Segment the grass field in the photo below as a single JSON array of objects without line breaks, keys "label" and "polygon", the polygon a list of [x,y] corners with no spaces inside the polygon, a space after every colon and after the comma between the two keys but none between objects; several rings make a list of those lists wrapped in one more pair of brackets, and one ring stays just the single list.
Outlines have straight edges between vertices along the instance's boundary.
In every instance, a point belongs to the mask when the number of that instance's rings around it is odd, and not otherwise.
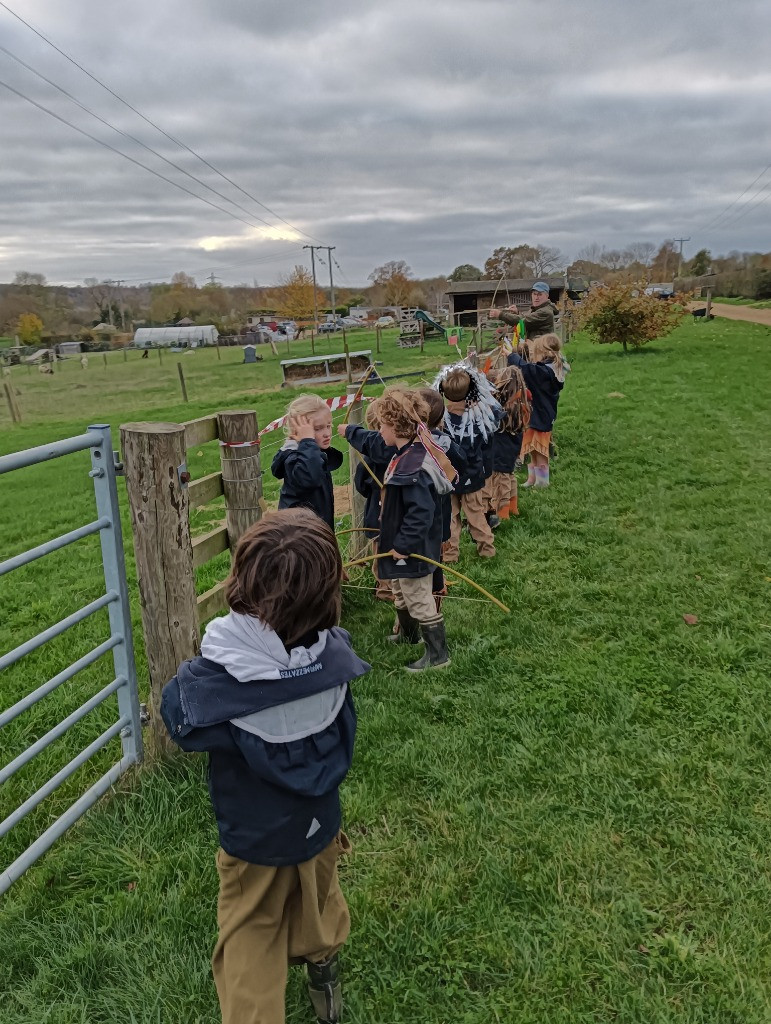
[{"label": "grass field", "polygon": [[[404,656],[385,642],[390,611],[372,602],[364,575],[345,592],[344,623],[374,670],[355,687],[360,724],[354,768],[343,790],[344,816],[355,851],[342,870],[354,924],[345,959],[347,1020],[355,1024],[585,1024],[615,1020],[627,1024],[766,1024],[771,1018],[771,831],[768,660],[771,637],[771,519],[768,514],[771,368],[767,328],[719,320],[691,325],[631,356],[575,340],[568,351],[574,367],[561,400],[551,490],[522,495],[522,517],[497,531],[498,559],[480,564],[465,537],[460,567],[512,606],[509,618],[457,586],[445,606],[453,663],[448,670],[412,680],[400,669]],[[208,962],[215,935],[215,839],[201,758],[183,757],[132,775],[5,896],[1,941],[2,1024],[214,1023],[219,1018]],[[93,357],[86,372],[75,361],[52,379],[13,371],[26,423],[14,430],[2,419],[2,453],[81,431],[89,422],[189,418],[222,408],[256,404],[261,423],[278,415],[289,396],[275,392],[277,361],[243,368],[225,351],[183,357],[192,402],[181,404],[173,358],[151,372],[150,360]],[[87,541],[0,581],[0,649],[6,650],[99,592],[97,546]],[[74,456],[1,481],[3,557],[89,518],[87,460]],[[0,688],[3,707],[100,640],[95,620],[4,675]],[[82,675],[3,743],[5,762],[107,679],[107,667]],[[391,338],[384,345],[383,374],[427,367],[447,350],[427,344],[426,353],[397,351]],[[53,753],[1,794],[5,811],[59,764]],[[3,864],[48,822],[42,814],[2,845]],[[299,975],[290,978],[288,1021],[310,1020]],[[216,468],[216,450],[188,453],[194,477]],[[70,743],[97,734],[98,715]],[[136,634],[139,628],[135,581],[131,579]],[[136,641],[140,680],[146,664]]]}]

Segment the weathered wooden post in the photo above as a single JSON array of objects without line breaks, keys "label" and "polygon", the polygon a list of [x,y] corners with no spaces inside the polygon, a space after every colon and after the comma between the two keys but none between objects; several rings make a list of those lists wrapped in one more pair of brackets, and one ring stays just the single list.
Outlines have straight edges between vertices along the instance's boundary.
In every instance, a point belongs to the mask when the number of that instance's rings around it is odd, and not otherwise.
[{"label": "weathered wooden post", "polygon": [[200,649],[187,485],[185,430],[179,423],[125,423],[120,428],[127,492],[130,508],[142,619],[150,680],[151,750],[157,757],[174,749],[160,717],[161,690],[181,662],[198,654]]},{"label": "weathered wooden post", "polygon": [[21,414],[15,399],[13,385],[6,382],[4,382],[4,389],[11,419],[13,423],[21,423]]},{"label": "weathered wooden post", "polygon": [[177,365],[178,369],[178,373],[180,382],[183,399],[186,403],[189,401],[187,392],[182,363],[178,361]]},{"label": "weathered wooden post", "polygon": [[419,324],[420,348],[421,353],[425,352],[424,351],[424,346],[425,326],[424,321],[420,319]]},{"label": "weathered wooden post", "polygon": [[[365,498],[356,489],[354,485],[354,479],[359,460],[351,447],[349,457],[351,507],[351,527],[360,530],[364,527]],[[368,539],[365,533],[359,532],[350,533],[350,538],[346,554],[346,560],[356,559],[368,552]],[[364,403],[360,401],[351,405],[348,423],[362,424],[364,419],[363,407]],[[359,391],[359,385],[349,384],[346,389],[348,395],[356,395]]]},{"label": "weathered wooden post", "polygon": [[375,328],[376,334],[376,351],[379,355],[381,352],[381,326],[376,324]]},{"label": "weathered wooden post", "polygon": [[246,529],[261,518],[262,485],[258,428],[256,413],[252,410],[219,412],[217,420],[223,487],[226,505],[226,521],[231,554],[235,551],[238,540]]},{"label": "weathered wooden post", "polygon": [[352,383],[352,374],[349,348],[347,340],[345,328],[343,326],[342,331],[342,337],[345,356],[346,373],[348,384]]}]

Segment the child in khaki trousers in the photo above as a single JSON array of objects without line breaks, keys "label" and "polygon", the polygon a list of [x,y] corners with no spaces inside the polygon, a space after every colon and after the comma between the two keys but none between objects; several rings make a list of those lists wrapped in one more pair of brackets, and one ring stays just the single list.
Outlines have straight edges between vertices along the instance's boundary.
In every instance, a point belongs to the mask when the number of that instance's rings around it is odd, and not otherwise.
[{"label": "child in khaki trousers", "polygon": [[339,786],[351,765],[356,719],[349,683],[370,669],[352,650],[348,634],[338,627],[342,562],[333,532],[312,510],[296,508],[269,513],[241,537],[225,590],[231,612],[207,625],[200,656],[184,663],[164,689],[161,712],[171,738],[184,749],[209,753],[209,789],[220,837],[217,865],[220,882],[218,906],[219,937],[211,960],[224,1024],[284,1024],[288,963],[306,963],[312,1004],[320,1024],[333,1024],[341,1019],[342,1000],[337,953],[349,933],[349,913],[338,881],[337,860],[350,846],[341,829]]}]

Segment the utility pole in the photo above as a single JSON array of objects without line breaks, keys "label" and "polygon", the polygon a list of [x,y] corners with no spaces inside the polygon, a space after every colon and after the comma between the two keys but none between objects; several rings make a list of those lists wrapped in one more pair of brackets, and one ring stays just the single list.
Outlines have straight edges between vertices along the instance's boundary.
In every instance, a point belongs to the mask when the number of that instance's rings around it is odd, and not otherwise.
[{"label": "utility pole", "polygon": [[318,329],[317,292],[315,265],[315,248],[324,248],[323,246],[305,245],[304,244],[303,249],[309,249],[311,254],[313,289],[314,321],[314,331]]},{"label": "utility pole", "polygon": [[679,243],[679,257],[677,277],[679,278],[681,275],[682,262],[683,250],[683,246],[684,242],[690,241],[690,237],[686,238],[673,239],[673,241]]},{"label": "utility pole", "polygon": [[123,292],[123,281],[121,280],[116,282],[118,289],[120,312],[122,329],[125,333],[125,314]]},{"label": "utility pole", "polygon": [[332,260],[331,253],[336,247],[327,246],[330,280],[330,288],[333,322],[336,326],[336,314],[335,299],[333,279]]}]

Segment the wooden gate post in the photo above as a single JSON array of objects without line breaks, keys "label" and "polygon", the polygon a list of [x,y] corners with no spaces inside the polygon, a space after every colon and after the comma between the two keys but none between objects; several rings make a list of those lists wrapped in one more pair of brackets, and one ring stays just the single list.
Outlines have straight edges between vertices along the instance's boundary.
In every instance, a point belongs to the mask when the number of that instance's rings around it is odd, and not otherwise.
[{"label": "wooden gate post", "polygon": [[230,549],[233,554],[238,540],[246,529],[261,518],[262,483],[259,445],[255,443],[241,445],[246,442],[258,442],[258,426],[256,414],[253,410],[219,412],[217,420],[223,487],[226,505],[226,519]]},{"label": "wooden gate post", "polygon": [[142,618],[150,681],[151,741],[149,745],[153,755],[158,756],[174,749],[160,716],[161,691],[166,682],[175,674],[180,663],[198,654],[200,649],[187,485],[185,430],[181,424],[136,422],[124,424],[120,429],[127,490],[130,508]]},{"label": "wooden gate post", "polygon": [[[356,455],[349,453],[350,484],[351,502],[351,526],[359,530],[364,526],[365,498],[356,489],[354,485],[354,479],[359,460]],[[366,533],[356,532],[350,534],[350,538],[346,553],[346,560],[357,559],[368,552],[368,539]],[[358,424],[363,423],[364,417],[363,409],[364,403],[360,401],[353,404],[350,408],[349,423]],[[353,384],[347,387],[347,395],[356,395],[359,390],[359,385]]]}]

